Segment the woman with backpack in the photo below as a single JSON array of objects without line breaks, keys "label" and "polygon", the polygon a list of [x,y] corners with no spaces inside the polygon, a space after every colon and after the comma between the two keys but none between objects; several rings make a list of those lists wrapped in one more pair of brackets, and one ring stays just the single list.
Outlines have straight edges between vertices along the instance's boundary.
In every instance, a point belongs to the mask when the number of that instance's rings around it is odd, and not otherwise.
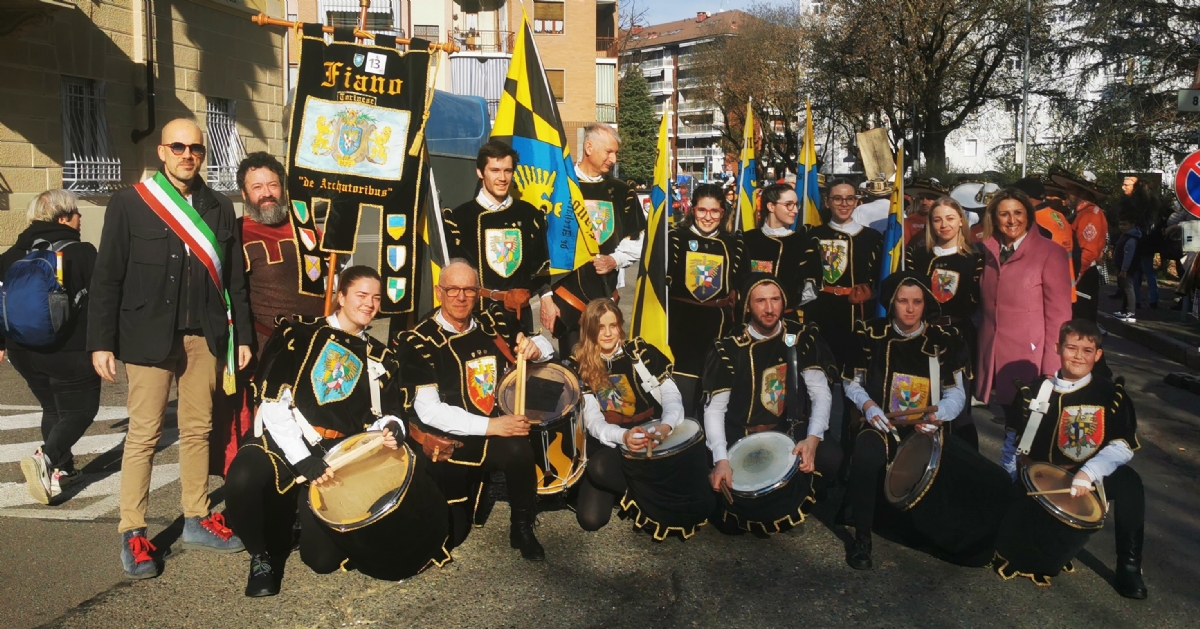
[{"label": "woman with backpack", "polygon": [[99,409],[101,380],[93,368],[90,353],[86,351],[87,293],[97,255],[96,247],[80,240],[81,219],[75,194],[58,188],[41,193],[31,203],[28,212],[29,226],[19,235],[15,244],[0,256],[0,306],[0,362],[6,355],[44,409],[41,426],[43,444],[33,455],[20,461],[31,498],[42,504],[51,504],[66,485],[82,476],[74,466],[71,449],[91,425]]}]

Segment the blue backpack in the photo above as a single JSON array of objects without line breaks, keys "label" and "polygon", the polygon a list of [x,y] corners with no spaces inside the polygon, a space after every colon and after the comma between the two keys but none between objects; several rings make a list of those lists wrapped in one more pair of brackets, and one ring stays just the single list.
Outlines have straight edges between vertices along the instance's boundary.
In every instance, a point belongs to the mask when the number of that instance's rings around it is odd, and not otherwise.
[{"label": "blue backpack", "polygon": [[7,339],[28,347],[43,347],[53,345],[59,338],[59,332],[65,327],[72,313],[72,306],[77,304],[88,291],[83,288],[75,298],[75,304],[58,278],[59,252],[78,241],[59,241],[52,244],[44,240],[36,240],[26,256],[12,265],[6,273],[0,286],[0,334]]}]

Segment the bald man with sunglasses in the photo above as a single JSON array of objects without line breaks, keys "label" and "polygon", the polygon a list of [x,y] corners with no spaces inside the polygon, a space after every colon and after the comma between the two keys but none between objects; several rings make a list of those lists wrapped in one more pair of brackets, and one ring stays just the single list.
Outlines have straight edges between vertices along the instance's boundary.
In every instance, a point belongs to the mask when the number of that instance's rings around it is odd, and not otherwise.
[{"label": "bald man with sunglasses", "polygon": [[107,209],[90,292],[88,346],[96,372],[105,380],[115,383],[117,360],[124,362],[128,383],[129,426],[123,452],[120,502],[121,563],[128,579],[143,579],[158,576],[144,520],[149,500],[153,455],[162,430],[173,379],[177,384],[181,500],[185,521],[182,537],[184,548],[225,552],[242,551],[242,543],[224,523],[222,515],[211,513],[208,491],[209,449],[214,391],[219,386],[232,393],[235,371],[250,362],[253,334],[246,289],[244,259],[233,206],[228,197],[214,192],[205,184],[203,162],[206,153],[200,128],[192,120],[178,119],[165,124],[157,153],[164,166],[150,177],[113,195]]}]

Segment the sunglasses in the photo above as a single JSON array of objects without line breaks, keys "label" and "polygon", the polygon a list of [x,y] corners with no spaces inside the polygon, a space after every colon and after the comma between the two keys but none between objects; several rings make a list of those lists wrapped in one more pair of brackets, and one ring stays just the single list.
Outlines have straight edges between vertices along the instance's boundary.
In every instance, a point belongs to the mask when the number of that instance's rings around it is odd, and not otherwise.
[{"label": "sunglasses", "polygon": [[191,154],[196,157],[203,157],[206,153],[206,149],[204,145],[198,143],[192,144],[186,144],[179,142],[159,145],[170,148],[171,152],[177,156],[182,156],[186,150],[190,150]]}]

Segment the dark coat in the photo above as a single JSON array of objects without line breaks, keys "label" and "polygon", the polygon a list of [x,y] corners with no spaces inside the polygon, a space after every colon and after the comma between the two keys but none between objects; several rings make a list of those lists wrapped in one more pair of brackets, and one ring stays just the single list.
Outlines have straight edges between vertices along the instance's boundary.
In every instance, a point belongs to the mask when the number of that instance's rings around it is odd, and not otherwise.
[{"label": "dark coat", "polygon": [[[150,208],[132,187],[113,194],[106,211],[99,253],[92,283],[89,319],[88,346],[89,351],[113,351],[121,361],[138,364],[154,364],[163,361],[172,347],[177,326],[179,287],[185,253],[184,243]],[[246,289],[245,266],[240,234],[232,204],[227,197],[214,193],[199,180],[192,193],[192,205],[217,238],[224,259],[223,280],[230,297],[237,345],[252,345],[254,339]],[[205,281],[190,280],[191,290],[203,299],[205,316],[200,322],[212,354],[223,360],[227,341],[226,311],[220,294],[204,271]],[[193,253],[192,269],[204,269]]]},{"label": "dark coat", "polygon": [[[18,237],[15,244],[0,257],[0,282],[13,264],[25,257],[35,241],[45,240],[51,243],[62,241],[78,242],[63,249],[64,287],[73,300],[84,289],[90,286],[97,255],[95,247],[89,243],[80,242],[80,231],[58,222],[34,221]],[[49,347],[29,348],[11,341],[9,349],[18,348],[43,353],[54,353],[60,351],[84,351],[86,346],[88,298],[85,293],[77,308],[73,307],[65,330],[60,330],[61,337],[57,343]],[[0,335],[0,351],[6,348],[5,339]]]}]

